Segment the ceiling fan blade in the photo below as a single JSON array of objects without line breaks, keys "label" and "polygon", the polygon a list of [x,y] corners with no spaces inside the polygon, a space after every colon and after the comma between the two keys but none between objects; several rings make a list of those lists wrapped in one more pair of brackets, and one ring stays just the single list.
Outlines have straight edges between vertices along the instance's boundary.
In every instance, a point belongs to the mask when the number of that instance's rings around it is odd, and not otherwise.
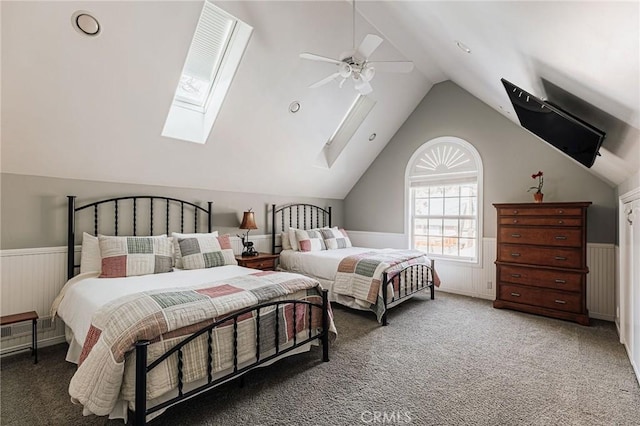
[{"label": "ceiling fan blade", "polygon": [[338,60],[318,55],[310,53],[304,52],[299,55],[300,58],[310,60],[326,62],[337,64],[341,64],[342,62]]},{"label": "ceiling fan blade", "polygon": [[389,72],[408,73],[412,71],[414,67],[413,62],[407,61],[381,61],[379,62],[367,62],[367,65],[372,67],[378,72]]},{"label": "ceiling fan blade", "polygon": [[373,90],[373,89],[370,83],[362,80],[363,79],[359,79],[355,84],[355,88],[360,94],[365,95],[370,94]]},{"label": "ceiling fan blade", "polygon": [[364,59],[368,59],[371,54],[378,48],[383,41],[383,39],[376,35],[372,34],[368,34],[364,39],[360,45],[357,50],[358,54]]},{"label": "ceiling fan blade", "polygon": [[328,83],[336,78],[341,75],[339,73],[335,73],[309,86],[309,88],[316,88]]}]

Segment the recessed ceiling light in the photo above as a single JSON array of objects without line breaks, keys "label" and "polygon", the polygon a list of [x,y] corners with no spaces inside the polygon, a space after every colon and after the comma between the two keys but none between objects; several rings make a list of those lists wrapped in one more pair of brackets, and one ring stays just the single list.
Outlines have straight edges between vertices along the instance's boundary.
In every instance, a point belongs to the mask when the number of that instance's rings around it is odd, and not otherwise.
[{"label": "recessed ceiling light", "polygon": [[376,133],[372,133],[369,137],[368,139],[369,141],[373,141],[377,136],[377,134]]},{"label": "recessed ceiling light", "polygon": [[100,25],[96,18],[92,16],[89,12],[83,11],[76,11],[72,16],[72,26],[79,32],[84,35],[92,36],[96,36],[100,33],[101,29]]},{"label": "recessed ceiling light", "polygon": [[289,112],[292,113],[296,113],[300,110],[301,106],[299,102],[297,101],[293,101],[289,106]]},{"label": "recessed ceiling light", "polygon": [[455,42],[458,47],[459,48],[466,53],[471,53],[471,49],[459,40],[456,40]]}]

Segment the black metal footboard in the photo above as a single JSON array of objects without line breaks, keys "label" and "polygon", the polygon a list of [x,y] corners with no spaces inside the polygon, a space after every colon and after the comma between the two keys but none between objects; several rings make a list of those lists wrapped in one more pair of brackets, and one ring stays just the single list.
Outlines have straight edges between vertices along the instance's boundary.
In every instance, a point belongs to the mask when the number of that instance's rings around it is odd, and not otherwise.
[{"label": "black metal footboard", "polygon": [[[383,272],[382,292],[384,305],[384,312],[382,318],[382,325],[387,326],[387,313],[389,308],[418,292],[430,288],[430,297],[433,301],[435,294],[434,267],[434,261],[431,260],[430,264],[424,263],[419,263],[410,265],[400,270],[389,273]],[[397,280],[398,286],[398,290],[389,299],[387,285],[395,280]]]},{"label": "black metal footboard", "polygon": [[[135,425],[146,425],[146,416],[177,404],[233,378],[238,377],[254,368],[315,340],[319,340],[322,344],[323,350],[322,361],[329,362],[329,313],[328,290],[321,290],[322,304],[302,300],[285,300],[266,303],[241,310],[218,320],[193,334],[154,361],[147,365],[147,349],[150,341],[138,341],[136,345]],[[293,305],[293,334],[292,345],[280,350],[280,334],[279,314],[275,316],[274,336],[275,340],[275,352],[261,359],[260,346],[260,309],[275,306],[276,310],[282,305]],[[161,363],[168,360],[173,354],[177,354],[178,388],[178,396],[147,409],[146,391],[147,387],[147,374]],[[207,383],[183,393],[183,348],[204,333],[208,334],[207,345]],[[233,371],[221,377],[214,378],[213,371],[213,350],[212,336],[213,330],[222,325],[227,326],[233,323]],[[255,362],[239,367],[238,362],[238,327],[239,317],[254,312],[255,316],[256,347]],[[306,305],[308,310],[308,332],[307,337],[299,341],[297,337],[298,331],[296,308],[299,305]],[[323,329],[319,332],[313,333],[313,307],[322,309],[321,325]]]}]

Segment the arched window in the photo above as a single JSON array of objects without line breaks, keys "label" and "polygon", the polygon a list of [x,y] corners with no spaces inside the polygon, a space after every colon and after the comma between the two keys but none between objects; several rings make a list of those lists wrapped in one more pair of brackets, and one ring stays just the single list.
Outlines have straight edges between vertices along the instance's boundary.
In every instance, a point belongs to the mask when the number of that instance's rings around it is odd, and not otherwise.
[{"label": "arched window", "polygon": [[481,192],[482,184],[482,162],[477,150],[469,143],[457,137],[440,137],[424,143],[414,154],[408,163],[406,184],[407,190],[409,230],[411,241],[411,247],[423,251],[432,257],[443,258],[472,262],[478,262],[480,258],[482,224],[481,220],[482,202]]}]

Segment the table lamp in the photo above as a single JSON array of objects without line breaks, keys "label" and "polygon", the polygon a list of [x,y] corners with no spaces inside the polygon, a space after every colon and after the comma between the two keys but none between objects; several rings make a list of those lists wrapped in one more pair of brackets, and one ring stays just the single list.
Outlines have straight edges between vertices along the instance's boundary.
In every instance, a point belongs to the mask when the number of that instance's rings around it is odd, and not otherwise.
[{"label": "table lamp", "polygon": [[253,213],[250,208],[249,211],[245,211],[243,214],[243,218],[239,229],[247,230],[244,236],[239,236],[242,241],[244,249],[243,248],[242,256],[253,256],[258,255],[258,253],[253,246],[253,243],[249,241],[249,231],[253,229],[258,229],[255,220],[254,211]]}]

